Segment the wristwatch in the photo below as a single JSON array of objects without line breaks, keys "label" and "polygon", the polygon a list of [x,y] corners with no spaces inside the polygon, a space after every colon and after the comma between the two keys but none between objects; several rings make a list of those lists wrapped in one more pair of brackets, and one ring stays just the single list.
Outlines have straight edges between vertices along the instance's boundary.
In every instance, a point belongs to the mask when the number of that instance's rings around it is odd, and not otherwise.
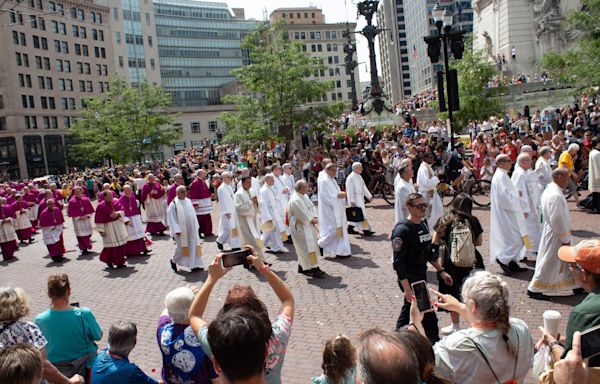
[{"label": "wristwatch", "polygon": [[551,351],[553,347],[557,345],[558,345],[564,348],[564,346],[557,340],[555,340],[551,342],[550,341],[549,346],[549,347]]},{"label": "wristwatch", "polygon": [[443,272],[445,272],[445,268],[442,267],[441,269],[437,271],[438,276],[439,275]]}]

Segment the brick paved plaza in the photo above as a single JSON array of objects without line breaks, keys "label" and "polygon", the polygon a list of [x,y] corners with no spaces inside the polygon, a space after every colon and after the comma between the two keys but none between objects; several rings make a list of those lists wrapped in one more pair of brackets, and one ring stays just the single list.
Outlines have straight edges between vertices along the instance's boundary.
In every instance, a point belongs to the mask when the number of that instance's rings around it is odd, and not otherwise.
[{"label": "brick paved plaza", "polygon": [[[297,273],[296,258],[291,245],[289,254],[269,257],[274,263],[272,269],[289,284],[296,299],[296,315],[283,372],[283,383],[307,383],[312,375],[320,374],[323,341],[340,333],[355,338],[359,331],[372,327],[393,328],[400,310],[402,299],[391,264],[391,249],[389,238],[394,222],[394,209],[379,198],[367,209],[376,235],[372,237],[351,236],[353,258],[347,260],[323,259],[320,268],[329,275],[320,280],[312,280]],[[69,218],[65,232],[68,262],[58,264],[51,261],[38,233],[33,244],[23,246],[16,254],[19,261],[0,264],[0,285],[20,286],[26,290],[31,300],[31,318],[48,307],[49,301],[44,293],[48,274],[61,271],[69,274],[73,290],[72,301],[91,308],[100,322],[105,334],[99,347],[106,347],[106,335],[111,323],[119,319],[135,321],[139,326],[138,343],[130,358],[146,372],[158,378],[160,373],[161,359],[156,340],[156,325],[164,304],[165,294],[172,289],[187,284],[201,284],[206,278],[206,272],[174,274],[168,265],[174,247],[173,241],[169,237],[154,238],[153,252],[150,256],[130,258],[126,269],[110,270],[97,258],[101,247],[101,238],[97,233],[93,235],[95,253],[80,258],[71,223]],[[512,315],[527,321],[535,338],[539,336],[537,326],[541,324],[542,311],[552,308],[564,314],[560,329],[563,334],[571,307],[583,300],[584,295],[555,299],[551,302],[534,301],[526,296],[526,287],[532,275],[532,270],[507,279],[511,289]],[[277,299],[265,282],[241,267],[237,267],[219,282],[211,297],[206,315],[209,320],[214,318],[224,299],[228,288],[235,283],[250,284],[267,305],[272,317],[279,308]],[[600,217],[576,210],[570,201],[574,242],[584,238],[600,237]],[[489,265],[489,210],[478,210],[474,211],[484,226],[484,244],[480,250]],[[218,251],[213,238],[203,245],[205,257],[210,258]],[[438,286],[435,274],[431,268],[428,278],[432,288]],[[440,327],[449,323],[449,314],[440,314]],[[218,226],[217,206],[213,215],[214,230]],[[490,270],[499,273],[499,268],[494,264]]]}]

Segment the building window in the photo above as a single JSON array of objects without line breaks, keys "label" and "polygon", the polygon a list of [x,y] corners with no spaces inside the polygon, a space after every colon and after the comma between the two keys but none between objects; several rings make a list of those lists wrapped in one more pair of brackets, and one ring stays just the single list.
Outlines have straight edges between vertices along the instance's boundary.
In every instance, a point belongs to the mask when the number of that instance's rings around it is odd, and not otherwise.
[{"label": "building window", "polygon": [[77,43],[75,43],[74,46],[75,54],[78,56],[82,55],[81,54],[81,45]]},{"label": "building window", "polygon": [[38,85],[39,89],[45,89],[45,80],[43,76],[38,76]]},{"label": "building window", "polygon": [[217,130],[217,122],[215,121],[210,121],[208,124],[208,131],[211,132],[216,132]]},{"label": "building window", "polygon": [[53,116],[50,121],[51,123],[51,128],[53,129],[57,129],[58,127],[58,122],[57,117]]},{"label": "building window", "polygon": [[147,38],[148,42],[148,46],[152,47],[153,45],[153,41],[152,36],[148,36]]},{"label": "building window", "polygon": [[85,39],[86,37],[87,39],[87,32],[85,27],[80,27],[79,30],[80,37]]},{"label": "building window", "polygon": [[41,108],[44,109],[48,109],[48,104],[47,97],[43,96],[40,97],[41,104]]},{"label": "building window", "polygon": [[145,13],[146,24],[149,25],[150,25],[150,15],[149,13]]},{"label": "building window", "polygon": [[113,7],[113,16],[115,20],[119,20],[119,11],[117,7]]},{"label": "building window", "polygon": [[118,30],[116,33],[116,42],[117,44],[121,44],[121,34]]},{"label": "building window", "polygon": [[62,110],[67,110],[68,108],[67,98],[63,97],[61,99],[61,106]]},{"label": "building window", "polygon": [[191,125],[191,133],[194,134],[199,134],[200,132],[200,123],[198,122],[192,122]]},{"label": "building window", "polygon": [[43,116],[43,128],[45,129],[49,129],[50,127],[50,118],[47,116]]},{"label": "building window", "polygon": [[81,80],[79,80],[79,90],[80,92],[84,92],[86,91],[85,86],[85,81]]},{"label": "building window", "polygon": [[46,70],[50,70],[50,59],[46,57],[44,58],[43,59],[44,69]]},{"label": "building window", "polygon": [[73,37],[79,37],[79,27],[75,25],[73,25],[72,28]]},{"label": "building window", "polygon": [[155,69],[155,59],[150,59],[150,63],[151,69]]},{"label": "building window", "polygon": [[124,65],[123,57],[121,56],[118,57],[119,66],[121,67],[125,66]]},{"label": "building window", "polygon": [[66,117],[63,117],[63,124],[65,128],[71,127],[70,126],[70,118],[68,116],[64,116]]}]

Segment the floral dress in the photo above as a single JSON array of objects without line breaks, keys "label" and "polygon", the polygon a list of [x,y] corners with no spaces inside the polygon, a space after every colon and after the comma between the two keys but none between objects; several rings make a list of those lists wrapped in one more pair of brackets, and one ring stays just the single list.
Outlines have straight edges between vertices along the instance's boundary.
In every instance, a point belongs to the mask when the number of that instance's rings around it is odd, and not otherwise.
[{"label": "floral dress", "polygon": [[[32,322],[12,321],[0,322],[0,349],[21,344],[30,344],[39,350],[43,349],[47,345],[47,341],[38,326]],[[42,384],[47,383],[46,379],[41,381]]]}]

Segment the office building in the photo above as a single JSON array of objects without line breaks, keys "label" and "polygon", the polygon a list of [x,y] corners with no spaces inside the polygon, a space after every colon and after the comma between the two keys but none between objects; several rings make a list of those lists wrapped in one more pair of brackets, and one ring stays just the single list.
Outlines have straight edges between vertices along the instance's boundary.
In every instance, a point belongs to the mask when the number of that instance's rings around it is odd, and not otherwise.
[{"label": "office building", "polygon": [[[346,72],[344,61],[345,54],[343,49],[347,39],[342,34],[347,28],[351,31],[355,31],[356,23],[326,23],[322,10],[314,7],[306,7],[302,8],[279,8],[273,11],[270,16],[270,21],[274,22],[284,19],[290,39],[299,41],[304,51],[308,53],[311,57],[321,59],[326,68],[319,71],[317,78],[321,80],[332,80],[335,88],[325,95],[317,102],[324,102],[342,100],[351,102],[353,85],[357,92],[357,96],[360,102],[358,68],[355,69],[355,85],[352,84],[350,74]],[[356,45],[355,35],[351,34],[352,43]]]},{"label": "office building", "polygon": [[161,83],[154,12],[154,8],[152,2],[148,0],[94,0],[97,1],[105,1],[110,9],[111,41],[112,41],[114,66],[118,75],[122,78],[126,79],[134,86],[146,81],[154,85],[160,85]]},{"label": "office building", "polygon": [[155,0],[154,5],[158,50],[163,89],[172,95],[174,107],[214,105],[222,104],[220,87],[236,79],[231,72],[235,69],[248,63],[247,53],[242,50],[241,43],[243,37],[258,26],[258,21],[245,20],[243,8],[232,10],[224,3],[218,3],[188,0]]},{"label": "office building", "polygon": [[[423,38],[433,33],[437,33],[437,29],[433,21],[431,14],[431,10],[438,1],[434,0],[412,0],[410,1],[404,1],[404,10],[406,34],[408,48],[410,52],[409,57],[409,68],[411,87],[411,91],[413,95],[436,88],[436,73],[443,70],[443,56],[439,63],[432,65],[427,54],[427,45]],[[453,29],[465,31],[470,34],[473,30],[473,14],[470,1],[466,0],[441,0],[439,2],[441,7],[446,8],[454,15]]]},{"label": "office building", "polygon": [[0,12],[0,49],[3,53],[3,58],[0,62],[0,152],[0,178],[6,179],[31,178],[42,175],[66,172],[65,137],[68,128],[84,103],[84,98],[99,95],[107,90],[109,77],[114,71],[113,54],[110,42],[109,8],[90,2],[75,2],[56,0],[38,0],[16,1],[11,0],[3,3],[3,9],[13,9],[9,12]]},{"label": "office building", "polygon": [[377,15],[377,23],[378,27],[386,31],[380,33],[378,39],[382,81],[384,94],[394,103],[401,101],[405,97],[411,96],[411,88],[409,64],[409,49],[406,36],[406,23],[404,13],[404,2],[407,0],[384,0],[380,3]]}]

